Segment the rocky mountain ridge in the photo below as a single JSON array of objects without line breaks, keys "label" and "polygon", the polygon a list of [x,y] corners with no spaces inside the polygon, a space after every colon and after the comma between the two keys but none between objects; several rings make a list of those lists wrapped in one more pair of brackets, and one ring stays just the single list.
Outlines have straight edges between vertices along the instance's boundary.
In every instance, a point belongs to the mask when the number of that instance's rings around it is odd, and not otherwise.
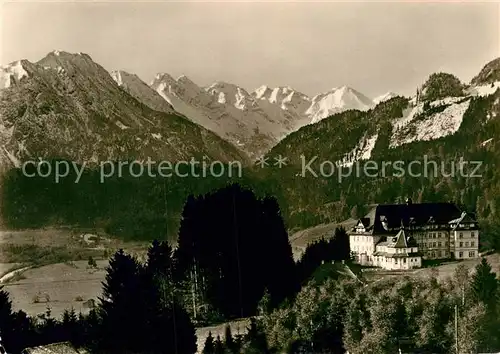
[{"label": "rocky mountain ridge", "polygon": [[1,166],[18,165],[24,160],[50,157],[68,159],[80,163],[94,163],[105,160],[134,159],[143,160],[148,157],[173,161],[204,156],[224,161],[247,159],[242,152],[210,131],[173,112],[170,107],[153,95],[154,91],[142,86],[141,101],[144,101],[144,91],[149,94],[149,104],[164,111],[154,110],[138,100],[118,85],[110,74],[86,54],[74,54],[55,50],[36,63],[23,60],[2,68],[3,87],[0,91],[0,122]]},{"label": "rocky mountain ridge", "polygon": [[357,91],[346,86],[335,88],[330,91],[311,98],[304,94],[288,86],[272,88],[265,85],[258,88],[251,93],[233,83],[217,82],[205,88],[200,87],[184,76],[176,80],[166,73],[159,73],[150,85],[178,111],[195,122],[215,132],[224,138],[245,150],[251,157],[256,157],[267,151],[287,135],[306,125],[315,123],[333,114],[351,109],[367,110],[375,105],[373,101]]}]

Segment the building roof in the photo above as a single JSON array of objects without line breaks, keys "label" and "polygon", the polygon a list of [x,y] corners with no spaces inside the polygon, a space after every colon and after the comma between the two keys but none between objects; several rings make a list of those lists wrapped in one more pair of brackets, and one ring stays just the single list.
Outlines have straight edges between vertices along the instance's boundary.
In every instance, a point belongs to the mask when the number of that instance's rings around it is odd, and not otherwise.
[{"label": "building roof", "polygon": [[67,342],[61,343],[56,343],[48,345],[29,348],[24,349],[20,354],[89,354],[86,351],[74,348],[71,344]]},{"label": "building roof", "polygon": [[411,203],[407,204],[397,204],[377,205],[375,213],[375,217],[373,221],[373,234],[386,234],[400,228],[401,222],[405,227],[410,226],[420,226],[430,223],[441,224],[448,224],[450,220],[456,219],[462,217],[462,212],[454,203],[424,203],[416,204]]},{"label": "building roof", "polygon": [[464,212],[463,212],[460,217],[449,221],[449,224],[451,224],[453,229],[455,229],[462,223],[468,223],[468,224],[472,223],[476,223],[476,221],[475,219],[471,217],[471,215]]}]

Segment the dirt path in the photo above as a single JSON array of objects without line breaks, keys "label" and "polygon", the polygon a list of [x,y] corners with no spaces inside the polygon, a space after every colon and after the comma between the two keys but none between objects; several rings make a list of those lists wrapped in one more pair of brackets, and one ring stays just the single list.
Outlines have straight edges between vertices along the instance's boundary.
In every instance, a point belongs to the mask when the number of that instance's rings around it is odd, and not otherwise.
[{"label": "dirt path", "polygon": [[13,270],[3,275],[0,279],[0,284],[3,283],[7,282],[10,278],[14,277],[16,274],[21,273],[33,267],[31,266],[27,266],[22,268]]}]

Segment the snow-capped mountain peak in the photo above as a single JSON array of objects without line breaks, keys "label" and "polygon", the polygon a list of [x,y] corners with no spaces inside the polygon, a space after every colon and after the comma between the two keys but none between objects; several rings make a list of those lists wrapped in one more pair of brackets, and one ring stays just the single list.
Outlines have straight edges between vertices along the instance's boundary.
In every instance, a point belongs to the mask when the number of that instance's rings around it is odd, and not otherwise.
[{"label": "snow-capped mountain peak", "polygon": [[388,92],[384,94],[377,97],[373,99],[373,102],[376,104],[378,104],[382,102],[386,101],[390,99],[398,96],[396,93],[392,92]]},{"label": "snow-capped mountain peak", "polygon": [[24,68],[27,61],[19,60],[4,66],[0,67],[0,90],[11,86],[12,82],[16,81],[17,82],[23,78],[28,76],[28,71]]},{"label": "snow-capped mountain peak", "polygon": [[253,92],[253,96],[254,95],[256,99],[265,99],[266,93],[267,95],[270,91],[270,90],[267,85],[262,85]]},{"label": "snow-capped mountain peak", "polygon": [[240,110],[244,110],[251,107],[255,107],[256,105],[255,99],[248,92],[242,88],[236,85],[220,81],[218,81],[206,88],[204,90],[217,98],[218,103],[223,104],[228,104],[233,106]]},{"label": "snow-capped mountain peak", "polygon": [[190,78],[185,75],[181,75],[175,80],[179,83],[191,85],[193,85],[197,86]]},{"label": "snow-capped mountain peak", "polygon": [[295,90],[289,86],[282,86],[274,88],[270,88],[266,85],[262,85],[251,94],[257,99],[262,100],[266,100],[273,104],[276,104],[283,107],[283,101],[290,102],[292,97],[295,96],[303,100],[310,101],[310,99],[305,95]]},{"label": "snow-capped mountain peak", "polygon": [[137,75],[120,70],[116,70],[109,73],[116,83],[134,97],[138,99],[151,108],[158,111],[169,113],[173,113],[174,111],[173,107],[160,94],[140,79]]},{"label": "snow-capped mountain peak", "polygon": [[311,117],[311,123],[315,123],[329,116],[346,110],[355,109],[366,111],[374,106],[374,102],[364,95],[352,88],[344,85],[345,86],[336,87],[326,93],[320,94],[314,97],[311,105],[305,113]]}]

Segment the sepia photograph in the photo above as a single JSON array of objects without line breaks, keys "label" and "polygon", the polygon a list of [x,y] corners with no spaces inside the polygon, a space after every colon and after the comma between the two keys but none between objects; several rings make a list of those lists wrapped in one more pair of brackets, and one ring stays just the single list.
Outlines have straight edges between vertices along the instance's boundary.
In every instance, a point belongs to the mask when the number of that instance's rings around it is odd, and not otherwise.
[{"label": "sepia photograph", "polygon": [[0,354],[500,354],[500,1],[355,1],[255,0],[171,1],[15,0],[0,2]]}]

